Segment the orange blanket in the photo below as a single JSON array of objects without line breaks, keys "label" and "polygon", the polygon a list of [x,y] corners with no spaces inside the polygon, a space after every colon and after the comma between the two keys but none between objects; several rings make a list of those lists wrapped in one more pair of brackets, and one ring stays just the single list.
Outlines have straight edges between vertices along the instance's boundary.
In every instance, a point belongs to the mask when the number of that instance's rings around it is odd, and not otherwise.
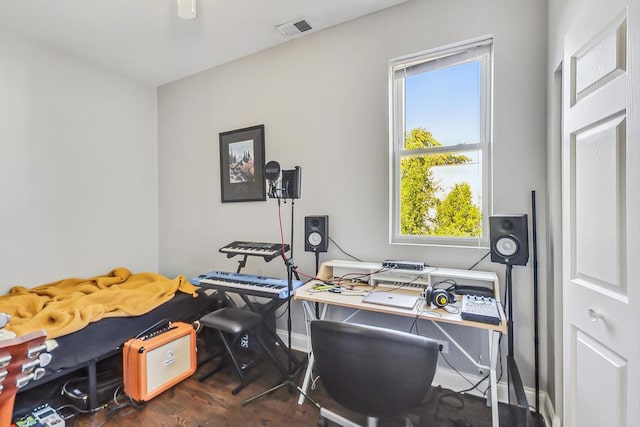
[{"label": "orange blanket", "polygon": [[19,336],[40,329],[46,330],[48,338],[56,338],[80,330],[92,322],[111,317],[137,316],[148,312],[171,299],[177,291],[191,294],[196,297],[196,287],[192,285],[181,275],[173,280],[158,274],[145,272],[134,274],[125,268],[116,268],[106,275],[87,279],[71,278],[38,286],[30,289],[20,286],[13,287],[8,294],[0,296],[0,312],[13,316],[7,327]]}]

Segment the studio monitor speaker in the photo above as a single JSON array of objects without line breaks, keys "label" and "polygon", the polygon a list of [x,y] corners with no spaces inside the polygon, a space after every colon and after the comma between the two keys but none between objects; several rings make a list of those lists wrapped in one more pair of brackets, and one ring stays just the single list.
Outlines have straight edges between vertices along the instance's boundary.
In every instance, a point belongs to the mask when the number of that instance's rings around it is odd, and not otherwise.
[{"label": "studio monitor speaker", "polygon": [[328,216],[309,216],[305,217],[305,251],[310,252],[327,252],[328,248]]},{"label": "studio monitor speaker", "polygon": [[494,215],[489,218],[490,224],[491,261],[511,265],[526,265],[529,258],[528,229],[528,222],[526,214],[515,214],[513,215]]}]

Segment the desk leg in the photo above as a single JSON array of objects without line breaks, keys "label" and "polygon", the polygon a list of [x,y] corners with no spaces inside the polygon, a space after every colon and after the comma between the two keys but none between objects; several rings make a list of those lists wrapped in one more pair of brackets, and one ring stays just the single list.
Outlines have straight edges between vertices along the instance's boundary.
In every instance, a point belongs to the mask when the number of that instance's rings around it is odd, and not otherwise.
[{"label": "desk leg", "polygon": [[[305,394],[308,393],[309,386],[312,376],[313,369],[314,363],[314,355],[311,350],[309,357],[302,386],[302,393],[299,394],[298,404],[301,405],[305,402]],[[311,303],[307,301],[303,301],[303,307],[311,317],[311,318],[315,318],[315,312],[314,308]],[[324,319],[327,311],[328,305],[324,304],[320,317],[320,319]]]},{"label": "desk leg", "polygon": [[499,427],[499,408],[497,386],[497,376],[496,369],[499,355],[498,351],[500,332],[488,330],[489,340],[490,362],[490,396],[492,416],[492,427]]},{"label": "desk leg", "polygon": [[314,355],[312,351],[309,356],[307,368],[305,372],[304,381],[303,379],[302,389],[303,393],[300,393],[298,400],[298,404],[301,405],[305,402],[305,395],[308,391],[309,387],[309,384],[311,380],[314,361]]}]

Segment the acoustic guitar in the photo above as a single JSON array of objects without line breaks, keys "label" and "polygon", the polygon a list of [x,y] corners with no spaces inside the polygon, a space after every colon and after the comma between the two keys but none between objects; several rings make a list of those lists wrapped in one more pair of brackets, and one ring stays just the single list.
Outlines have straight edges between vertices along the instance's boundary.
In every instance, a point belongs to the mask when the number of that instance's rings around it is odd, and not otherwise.
[{"label": "acoustic guitar", "polygon": [[25,386],[30,382],[42,378],[45,373],[44,367],[52,360],[49,352],[58,345],[52,340],[46,341],[46,333],[43,329],[22,336],[8,339],[0,340],[0,427],[7,427],[11,425],[16,393],[21,388]]}]

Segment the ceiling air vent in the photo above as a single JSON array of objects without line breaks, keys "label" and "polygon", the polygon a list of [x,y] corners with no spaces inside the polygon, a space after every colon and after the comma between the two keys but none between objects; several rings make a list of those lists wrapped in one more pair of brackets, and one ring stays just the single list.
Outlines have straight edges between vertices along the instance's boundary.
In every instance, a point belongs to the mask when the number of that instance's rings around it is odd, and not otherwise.
[{"label": "ceiling air vent", "polygon": [[311,25],[304,19],[297,20],[282,24],[277,26],[276,29],[282,33],[286,37],[291,39],[298,37],[304,32],[308,31],[312,29]]}]

